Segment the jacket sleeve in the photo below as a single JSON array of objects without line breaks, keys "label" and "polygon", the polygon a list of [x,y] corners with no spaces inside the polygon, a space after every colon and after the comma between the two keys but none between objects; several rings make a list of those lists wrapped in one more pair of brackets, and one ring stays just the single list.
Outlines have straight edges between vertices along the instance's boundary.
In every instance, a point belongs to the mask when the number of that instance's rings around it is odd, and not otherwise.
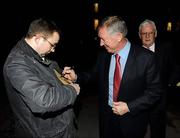
[{"label": "jacket sleeve", "polygon": [[59,83],[55,77],[50,77],[45,80],[45,79],[42,78],[47,75],[45,73],[43,77],[43,74],[39,75],[36,71],[32,69],[31,65],[28,64],[23,60],[20,59],[15,61],[15,60],[8,64],[6,71],[7,74],[10,82],[19,100],[23,100],[24,103],[29,107],[32,112],[37,113],[41,113],[57,111],[66,108],[74,103],[75,99],[76,99],[77,95],[74,88],[72,86],[68,85],[63,85]]}]

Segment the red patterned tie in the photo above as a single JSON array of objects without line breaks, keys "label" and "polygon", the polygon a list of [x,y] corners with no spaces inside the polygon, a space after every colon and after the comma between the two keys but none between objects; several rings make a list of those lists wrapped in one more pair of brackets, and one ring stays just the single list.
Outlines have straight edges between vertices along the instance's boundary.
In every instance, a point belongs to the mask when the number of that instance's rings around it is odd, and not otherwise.
[{"label": "red patterned tie", "polygon": [[117,53],[115,56],[116,58],[116,62],[114,76],[114,80],[113,95],[113,101],[116,102],[117,102],[117,99],[119,91],[121,80],[121,72],[120,61],[120,57]]}]

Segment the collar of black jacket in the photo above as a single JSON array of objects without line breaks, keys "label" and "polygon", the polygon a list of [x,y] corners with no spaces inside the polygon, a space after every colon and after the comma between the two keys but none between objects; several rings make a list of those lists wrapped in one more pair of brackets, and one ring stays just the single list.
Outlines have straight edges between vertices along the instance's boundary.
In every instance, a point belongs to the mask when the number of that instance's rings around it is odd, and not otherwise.
[{"label": "collar of black jacket", "polygon": [[27,44],[24,37],[19,41],[19,45],[23,52],[29,56],[36,59],[37,61],[49,66],[51,63],[52,62],[48,59],[44,57],[42,57],[32,48]]}]

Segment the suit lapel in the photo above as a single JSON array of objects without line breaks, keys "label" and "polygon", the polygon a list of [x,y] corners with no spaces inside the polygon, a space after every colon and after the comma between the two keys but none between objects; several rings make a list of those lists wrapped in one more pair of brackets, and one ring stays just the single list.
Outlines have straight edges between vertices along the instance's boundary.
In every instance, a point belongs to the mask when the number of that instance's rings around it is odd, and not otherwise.
[{"label": "suit lapel", "polygon": [[129,53],[126,64],[124,70],[124,71],[121,82],[120,89],[120,94],[121,96],[121,92],[128,83],[127,84],[127,79],[128,81],[130,76],[131,78],[131,74],[135,74],[133,72],[136,70],[132,67],[135,67],[134,63],[135,65],[135,51],[134,46],[131,45]]},{"label": "suit lapel", "polygon": [[103,83],[104,81],[104,86],[103,84],[104,88],[104,90],[105,94],[104,92],[105,97],[105,101],[108,102],[109,90],[109,70],[111,58],[111,54],[107,53],[106,57],[105,58],[105,62],[104,66],[105,64],[104,71],[104,75],[103,76],[105,77]]}]

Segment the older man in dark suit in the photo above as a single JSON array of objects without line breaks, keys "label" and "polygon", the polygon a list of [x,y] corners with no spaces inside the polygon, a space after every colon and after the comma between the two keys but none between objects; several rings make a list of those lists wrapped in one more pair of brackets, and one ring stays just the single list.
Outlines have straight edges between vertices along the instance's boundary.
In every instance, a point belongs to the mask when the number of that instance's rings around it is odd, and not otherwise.
[{"label": "older man in dark suit", "polygon": [[[159,79],[158,69],[156,68],[156,64],[154,54],[150,51],[142,47],[133,45],[126,37],[127,33],[127,28],[125,22],[120,17],[116,16],[111,16],[104,19],[101,23],[98,28],[98,35],[100,39],[100,46],[104,46],[106,50],[102,50],[99,55],[96,66],[91,73],[83,73],[76,76],[73,70],[70,70],[67,66],[64,70],[64,73],[68,73],[65,76],[71,80],[76,79],[80,84],[85,83],[91,78],[95,77],[97,81],[99,89],[100,119],[100,138],[118,138],[116,137],[124,138],[143,138],[145,134],[148,121],[148,109],[160,98],[161,92],[161,87]],[[116,61],[116,57],[120,57],[120,59]],[[114,90],[117,90],[115,96]],[[118,65],[118,69],[116,69],[116,65]]]},{"label": "older man in dark suit", "polygon": [[162,83],[163,89],[163,93],[161,97],[151,109],[150,114],[150,118],[149,122],[151,138],[165,138],[166,132],[166,107],[167,91],[168,85],[174,83],[176,79],[174,78],[178,77],[176,75],[177,70],[176,66],[175,59],[173,56],[173,49],[171,43],[167,42],[161,42],[157,41],[155,42],[157,35],[157,31],[155,23],[151,20],[146,19],[146,20],[141,23],[139,27],[139,36],[141,40],[143,47],[144,47],[154,52],[158,63],[158,68],[160,72],[160,78]]}]

